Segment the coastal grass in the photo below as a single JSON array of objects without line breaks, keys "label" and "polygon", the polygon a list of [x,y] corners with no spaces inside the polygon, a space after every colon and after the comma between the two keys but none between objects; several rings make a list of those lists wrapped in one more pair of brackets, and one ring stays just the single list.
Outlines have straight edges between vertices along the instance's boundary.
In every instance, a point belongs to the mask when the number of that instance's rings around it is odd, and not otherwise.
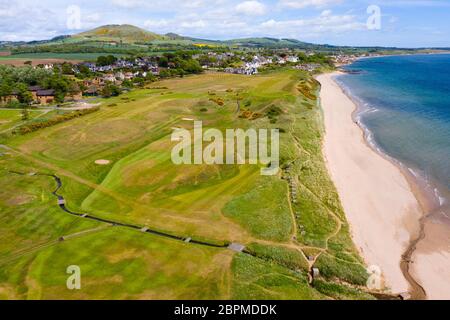
[{"label": "coastal grass", "polygon": [[249,192],[235,198],[225,205],[223,211],[226,216],[238,221],[241,225],[245,225],[252,235],[256,238],[281,242],[288,241],[293,231],[293,227],[290,213],[288,200],[286,194],[286,188],[285,183],[276,178],[270,178],[268,179],[259,179],[255,188]]},{"label": "coastal grass", "polygon": [[332,282],[328,282],[321,280],[314,280],[314,288],[318,291],[334,299],[339,300],[376,300],[373,296],[363,291],[363,290],[345,285]]},{"label": "coastal grass", "polygon": [[292,270],[302,270],[308,273],[309,269],[308,262],[303,254],[298,250],[293,249],[279,246],[270,246],[264,245],[257,243],[252,243],[245,249],[253,255],[261,259],[271,262],[275,262],[288,268]]},{"label": "coastal grass", "polygon": [[[5,265],[0,277],[0,293],[20,298],[127,299],[173,298],[178,299],[253,299],[283,299],[352,298],[359,294],[338,294],[339,288],[328,285],[321,293],[307,282],[309,267],[304,255],[321,255],[316,264],[328,283],[348,282],[361,285],[367,276],[352,241],[337,193],[328,175],[321,150],[323,134],[321,114],[317,101],[317,84],[309,74],[293,70],[283,70],[251,77],[223,74],[207,74],[161,81],[143,89],[137,89],[118,97],[98,100],[103,104],[99,111],[22,136],[10,137],[6,144],[14,149],[11,156],[1,158],[5,183],[11,178],[7,170],[18,169],[57,174],[63,183],[60,193],[66,198],[68,207],[72,210],[119,222],[148,227],[171,234],[216,243],[237,242],[247,245],[253,256],[242,254],[235,255],[226,249],[199,247],[120,228],[108,228],[36,250]],[[193,129],[193,120],[202,120],[204,127],[217,129],[250,128],[280,129],[280,146],[282,173],[273,177],[261,176],[259,165],[173,165],[170,153],[175,144],[169,137],[174,128]],[[3,247],[4,259],[26,245],[57,239],[61,235],[96,228],[97,224],[71,217],[59,209],[49,192],[55,187],[52,178],[15,176],[1,200],[6,203],[13,195],[29,195],[27,204],[7,206],[5,229],[31,228],[35,236],[8,231],[5,241],[12,244],[17,237],[17,248]],[[87,272],[86,288],[78,292],[66,292],[64,265],[78,264]],[[290,174],[297,190],[297,199],[292,199],[287,182],[281,178]],[[22,209],[24,217],[32,218],[35,210],[36,221],[32,223],[15,217]],[[252,112],[253,118],[240,117],[243,111]],[[96,165],[98,159],[109,160],[108,165]]]},{"label": "coastal grass", "polygon": [[233,259],[232,270],[233,274],[232,289],[233,294],[232,298],[238,300],[313,300],[326,299],[327,297],[308,285],[306,274],[301,272],[295,272],[284,267],[267,261],[246,255],[239,254]]}]

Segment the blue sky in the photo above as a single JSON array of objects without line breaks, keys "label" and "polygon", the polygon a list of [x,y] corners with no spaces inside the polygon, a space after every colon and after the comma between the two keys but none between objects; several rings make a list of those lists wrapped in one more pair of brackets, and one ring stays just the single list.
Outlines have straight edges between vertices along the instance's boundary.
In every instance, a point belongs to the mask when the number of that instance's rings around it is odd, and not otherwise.
[{"label": "blue sky", "polygon": [[[443,46],[450,47],[450,0],[277,0],[95,0],[73,0],[69,1],[49,0],[0,0],[0,40],[28,40],[47,39],[59,35],[77,33],[104,24],[132,24],[159,33],[175,32],[184,35],[212,39],[225,39],[260,36],[266,36],[280,38],[294,38],[309,42],[341,45],[394,46],[408,47]],[[372,16],[366,10],[373,5],[380,7],[380,29],[368,29],[367,20]],[[80,13],[78,20],[77,15],[78,8]]]}]

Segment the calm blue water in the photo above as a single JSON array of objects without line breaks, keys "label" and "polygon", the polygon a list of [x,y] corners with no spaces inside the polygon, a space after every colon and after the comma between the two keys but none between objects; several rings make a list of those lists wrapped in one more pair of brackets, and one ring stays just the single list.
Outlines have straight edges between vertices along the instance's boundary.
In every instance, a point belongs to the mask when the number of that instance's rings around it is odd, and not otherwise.
[{"label": "calm blue water", "polygon": [[421,55],[414,56],[386,57],[360,60],[350,66],[346,69],[362,71],[358,74],[349,74],[338,77],[338,81],[350,95],[357,100],[360,107],[358,118],[362,125],[367,128],[370,133],[369,138],[384,152],[426,178],[430,183],[434,182],[440,186],[441,196],[441,206],[450,199],[444,199],[450,188],[450,55]]}]

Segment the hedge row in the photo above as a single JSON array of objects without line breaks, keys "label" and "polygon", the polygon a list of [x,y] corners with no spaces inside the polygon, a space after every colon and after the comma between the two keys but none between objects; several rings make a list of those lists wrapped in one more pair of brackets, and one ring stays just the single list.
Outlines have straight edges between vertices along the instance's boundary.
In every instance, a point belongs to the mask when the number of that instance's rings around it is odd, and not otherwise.
[{"label": "hedge row", "polygon": [[48,119],[44,121],[34,121],[23,125],[17,128],[13,132],[13,134],[23,135],[31,133],[44,128],[50,127],[54,125],[80,117],[84,115],[93,113],[101,109],[98,107],[93,108],[80,110],[62,115],[58,115],[52,118]]}]

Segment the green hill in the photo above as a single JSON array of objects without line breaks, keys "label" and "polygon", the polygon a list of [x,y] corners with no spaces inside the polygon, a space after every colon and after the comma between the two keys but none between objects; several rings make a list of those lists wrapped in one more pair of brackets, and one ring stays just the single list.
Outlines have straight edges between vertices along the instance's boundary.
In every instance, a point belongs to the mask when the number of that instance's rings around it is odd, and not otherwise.
[{"label": "green hill", "polygon": [[126,25],[107,25],[99,27],[89,31],[85,32],[72,36],[72,38],[77,39],[84,40],[107,41],[120,41],[128,43],[147,42],[158,40],[163,40],[167,38],[157,34],[134,26],[124,24]]}]

